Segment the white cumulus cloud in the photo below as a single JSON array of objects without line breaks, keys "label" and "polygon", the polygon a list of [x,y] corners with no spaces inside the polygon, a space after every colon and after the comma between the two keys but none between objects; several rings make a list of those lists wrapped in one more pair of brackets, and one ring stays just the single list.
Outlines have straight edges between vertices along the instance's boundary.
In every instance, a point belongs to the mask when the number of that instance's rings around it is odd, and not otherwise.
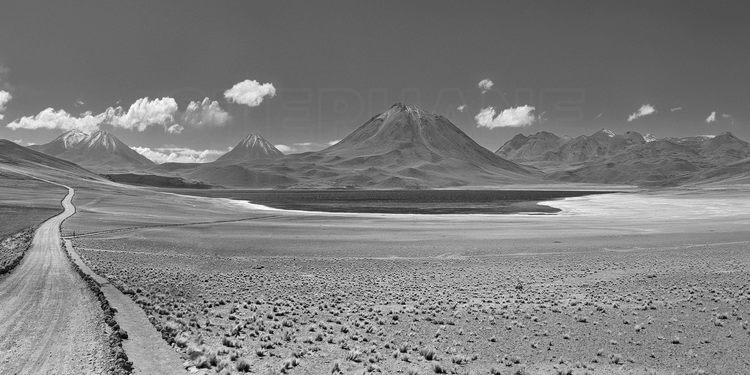
[{"label": "white cumulus cloud", "polygon": [[143,147],[131,147],[137,152],[158,164],[169,162],[190,163],[204,163],[214,161],[229,150],[198,150],[182,147],[159,147],[155,148]]},{"label": "white cumulus cloud", "polygon": [[278,150],[285,154],[301,153],[305,152],[318,151],[333,145],[341,141],[340,139],[337,139],[322,143],[316,142],[301,142],[290,144],[292,145],[280,144],[274,145]]},{"label": "white cumulus cloud", "polygon": [[465,104],[458,106],[457,109],[459,112],[462,112],[466,109],[467,105]]},{"label": "white cumulus cloud", "polygon": [[292,149],[290,146],[282,144],[276,144],[278,145],[274,145],[278,150],[285,154],[289,153],[293,150]]},{"label": "white cumulus cloud", "polygon": [[634,113],[630,114],[627,120],[629,122],[631,122],[641,117],[647,116],[656,113],[656,111],[655,107],[649,104],[644,104]]},{"label": "white cumulus cloud", "polygon": [[183,115],[183,123],[190,126],[197,127],[204,127],[221,126],[227,123],[230,119],[230,115],[222,109],[217,101],[212,101],[207,97],[200,102],[191,101],[188,105]]},{"label": "white cumulus cloud", "polygon": [[681,111],[684,108],[682,107],[673,107],[675,108],[671,108],[670,111],[673,112]]},{"label": "white cumulus cloud", "polygon": [[166,130],[169,125],[173,124],[175,120],[175,114],[178,110],[178,106],[175,100],[170,97],[166,97],[150,100],[147,96],[137,100],[130,106],[126,113],[121,107],[114,108],[110,107],[105,113],[107,114],[107,121],[113,126],[142,132],[147,128],[154,125],[159,125],[164,126]]},{"label": "white cumulus cloud", "polygon": [[54,129],[67,130],[76,129],[88,132],[98,130],[101,125],[108,124],[112,126],[141,132],[152,126],[162,126],[167,133],[179,134],[184,127],[175,123],[175,118],[178,111],[177,103],[173,98],[167,97],[151,100],[146,97],[136,100],[126,112],[122,107],[109,107],[102,113],[94,114],[90,111],[84,112],[77,116],[73,115],[62,109],[56,110],[48,107],[36,115],[23,117],[14,121],[6,126],[11,129]]},{"label": "white cumulus cloud", "polygon": [[492,80],[488,79],[482,79],[478,84],[478,86],[481,90],[482,94],[483,94],[490,90],[494,86],[494,82]]},{"label": "white cumulus cloud", "polygon": [[261,84],[257,81],[248,79],[238,83],[224,92],[224,96],[228,101],[249,106],[250,107],[257,107],[262,103],[265,97],[274,97],[276,94],[276,90],[272,83],[267,83]]},{"label": "white cumulus cloud", "polygon": [[184,127],[178,124],[173,124],[166,129],[166,132],[172,134],[180,134],[184,129]]},{"label": "white cumulus cloud", "polygon": [[535,107],[524,105],[519,107],[503,109],[498,115],[494,107],[487,107],[480,110],[480,111],[475,117],[476,122],[478,127],[484,127],[492,129],[499,127],[523,127],[533,124],[537,119],[534,113]]},{"label": "white cumulus cloud", "polygon": [[716,121],[716,112],[714,111],[712,112],[711,112],[709,116],[706,118],[705,122],[708,123],[712,123]]},{"label": "white cumulus cloud", "polygon": [[4,112],[5,111],[7,103],[12,99],[12,95],[8,92],[3,90],[0,90],[0,119],[1,121],[4,117],[3,111]]},{"label": "white cumulus cloud", "polygon": [[26,116],[9,123],[7,127],[14,130],[19,129],[52,129],[69,130],[76,129],[89,132],[97,130],[104,119],[104,115],[94,115],[89,112],[85,112],[79,116],[73,116],[63,110],[55,110],[52,108],[46,108],[36,115],[32,116]]}]

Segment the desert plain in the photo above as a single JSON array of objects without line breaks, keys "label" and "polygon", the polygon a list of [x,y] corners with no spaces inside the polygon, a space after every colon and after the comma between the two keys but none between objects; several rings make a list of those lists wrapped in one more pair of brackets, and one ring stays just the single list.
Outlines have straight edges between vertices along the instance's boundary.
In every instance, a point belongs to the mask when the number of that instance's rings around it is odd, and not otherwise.
[{"label": "desert plain", "polygon": [[[595,195],[541,203],[563,210],[553,215],[409,215],[288,212],[228,199],[195,197],[115,184],[75,185],[75,214],[62,224],[62,237],[71,240],[76,252],[92,270],[110,282],[141,307],[168,347],[178,353],[181,367],[192,373],[327,374],[331,373],[582,374],[741,374],[750,371],[748,354],[750,307],[750,198],[750,192],[741,188],[661,190]],[[51,189],[49,195],[63,199],[65,190]]]}]

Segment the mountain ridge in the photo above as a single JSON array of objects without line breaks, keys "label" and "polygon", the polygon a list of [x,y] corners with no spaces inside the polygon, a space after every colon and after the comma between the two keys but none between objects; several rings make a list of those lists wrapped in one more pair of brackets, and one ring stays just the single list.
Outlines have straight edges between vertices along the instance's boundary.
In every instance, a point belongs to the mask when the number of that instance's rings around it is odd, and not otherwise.
[{"label": "mountain ridge", "polygon": [[[706,176],[715,176],[710,171],[750,157],[750,145],[728,132],[722,133],[715,136],[675,137],[658,139],[652,136],[648,139],[637,132],[631,131],[621,135],[600,131],[588,136],[584,135],[569,139],[558,137],[559,143],[544,143],[540,140],[551,138],[548,134],[517,135],[498,149],[497,153],[508,156],[513,161],[538,168],[545,172],[548,179],[571,182],[634,184],[648,186],[671,186],[698,181]],[[725,169],[724,175],[738,169]],[[541,144],[547,147],[536,147]]]},{"label": "mountain ridge", "polygon": [[9,140],[4,139],[0,139],[0,163],[23,169],[46,173],[58,177],[61,175],[68,174],[90,180],[101,180],[100,176],[72,162],[52,156],[46,154],[17,144]]}]

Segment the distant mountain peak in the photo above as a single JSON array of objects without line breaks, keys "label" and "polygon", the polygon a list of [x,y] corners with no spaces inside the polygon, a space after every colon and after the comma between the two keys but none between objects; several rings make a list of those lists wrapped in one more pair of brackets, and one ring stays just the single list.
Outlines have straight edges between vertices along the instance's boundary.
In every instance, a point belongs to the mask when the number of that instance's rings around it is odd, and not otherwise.
[{"label": "distant mountain peak", "polygon": [[405,113],[415,119],[421,119],[425,115],[430,113],[415,105],[411,105],[400,102],[396,102],[389,109],[377,116],[378,119],[385,119],[393,115],[401,113]]},{"label": "distant mountain peak", "polygon": [[602,129],[593,135],[599,134],[603,134],[611,138],[616,136],[616,133],[611,130],[607,129]]},{"label": "distant mountain peak", "polygon": [[109,172],[113,170],[121,170],[130,171],[153,166],[153,162],[135,151],[107,131],[99,130],[92,132],[73,129],[66,132],[47,144],[32,146],[35,150],[73,162],[90,169]]},{"label": "distant mountain peak", "polygon": [[109,133],[105,131],[100,130],[90,134],[87,140],[87,147],[89,148],[102,147],[108,151],[115,152],[118,148],[118,143],[122,143],[118,139]]},{"label": "distant mountain peak", "polygon": [[62,142],[65,148],[68,149],[82,142],[90,136],[90,133],[80,130],[76,129],[72,129],[64,133],[58,137]]},{"label": "distant mountain peak", "polygon": [[229,161],[234,162],[238,162],[271,159],[275,159],[285,155],[272,144],[260,135],[250,133],[243,139],[231,150],[216,160],[218,162],[225,162]]},{"label": "distant mountain peak", "polygon": [[238,146],[240,145],[244,147],[250,147],[261,146],[264,144],[270,144],[266,139],[261,136],[251,133],[250,133],[238,144]]}]

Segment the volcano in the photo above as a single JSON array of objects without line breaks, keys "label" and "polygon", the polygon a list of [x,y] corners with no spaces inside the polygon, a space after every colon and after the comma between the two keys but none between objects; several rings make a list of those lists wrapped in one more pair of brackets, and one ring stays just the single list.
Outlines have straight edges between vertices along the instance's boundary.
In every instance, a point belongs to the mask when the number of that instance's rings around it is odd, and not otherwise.
[{"label": "volcano", "polygon": [[285,155],[273,145],[261,136],[253,134],[249,134],[231,150],[217,159],[216,163],[227,163],[250,162],[260,160],[277,159]]},{"label": "volcano", "polygon": [[72,162],[90,170],[98,172],[127,171],[141,170],[156,165],[152,161],[132,149],[113,135],[101,130],[89,133],[78,130],[70,130],[46,144],[31,146],[34,150]]},{"label": "volcano", "polygon": [[336,144],[319,152],[333,162],[337,159],[341,162],[351,164],[361,163],[365,166],[378,166],[386,168],[415,167],[431,164],[462,164],[478,171],[486,171],[510,177],[528,174],[526,170],[516,164],[494,154],[478,144],[443,116],[430,113],[414,106],[397,103],[386,111],[374,117]]}]

